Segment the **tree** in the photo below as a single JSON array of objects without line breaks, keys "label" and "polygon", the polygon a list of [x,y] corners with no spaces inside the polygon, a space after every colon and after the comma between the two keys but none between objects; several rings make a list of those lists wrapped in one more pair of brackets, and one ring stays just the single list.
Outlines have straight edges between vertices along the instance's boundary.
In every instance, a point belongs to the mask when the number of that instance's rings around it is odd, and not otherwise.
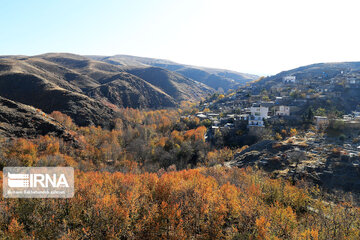
[{"label": "tree", "polygon": [[311,123],[313,121],[314,117],[314,113],[312,108],[310,107],[309,107],[303,116],[304,122]]},{"label": "tree", "polygon": [[206,127],[210,127],[212,123],[211,120],[207,119],[203,119],[205,120],[201,121],[201,125],[205,126]]},{"label": "tree", "polygon": [[52,117],[61,124],[65,127],[70,130],[74,130],[76,129],[76,125],[75,125],[70,117],[65,114],[62,113],[58,111],[54,111],[49,115]]},{"label": "tree", "polygon": [[275,134],[275,139],[278,140],[282,140],[282,136],[278,133]]},{"label": "tree", "polygon": [[224,94],[220,94],[217,98],[219,100],[223,99],[225,96]]},{"label": "tree", "polygon": [[295,128],[291,128],[290,131],[290,136],[292,137],[297,135],[297,130]]},{"label": "tree", "polygon": [[11,239],[25,239],[26,237],[26,233],[25,233],[23,225],[18,223],[18,221],[14,218],[13,218],[10,223],[8,229],[7,233]]}]

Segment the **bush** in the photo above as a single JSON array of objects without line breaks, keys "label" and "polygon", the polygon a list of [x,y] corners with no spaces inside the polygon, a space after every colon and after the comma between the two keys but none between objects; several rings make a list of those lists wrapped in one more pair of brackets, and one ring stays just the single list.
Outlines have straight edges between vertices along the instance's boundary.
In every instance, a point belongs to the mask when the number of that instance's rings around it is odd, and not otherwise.
[{"label": "bush", "polygon": [[344,141],[346,138],[347,137],[343,134],[342,133],[339,137],[340,142],[341,141]]}]

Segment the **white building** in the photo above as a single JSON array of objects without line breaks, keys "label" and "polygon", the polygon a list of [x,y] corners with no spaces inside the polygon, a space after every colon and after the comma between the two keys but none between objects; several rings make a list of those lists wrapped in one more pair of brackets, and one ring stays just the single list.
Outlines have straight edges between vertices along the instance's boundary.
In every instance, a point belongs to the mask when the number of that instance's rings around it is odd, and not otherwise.
[{"label": "white building", "polygon": [[277,106],[275,111],[275,115],[280,116],[290,116],[290,107],[288,106],[280,105],[282,106]]},{"label": "white building", "polygon": [[265,107],[259,104],[252,104],[254,105],[250,108],[250,112],[251,116],[255,116],[263,118],[267,118],[268,116],[269,108],[267,107]]},{"label": "white building", "polygon": [[207,119],[207,116],[201,112],[199,112],[196,116],[201,120]]},{"label": "white building", "polygon": [[296,81],[296,76],[286,76],[284,77],[283,78],[283,82],[286,83],[295,83]]},{"label": "white building", "polygon": [[243,121],[247,121],[249,117],[249,115],[247,114],[242,114],[238,116],[238,119]]},{"label": "white building", "polygon": [[213,122],[213,126],[219,126],[220,125],[220,121],[216,120],[214,121]]},{"label": "white building", "polygon": [[212,134],[213,134],[217,133],[215,132],[219,130],[219,126],[212,126],[211,129]]},{"label": "white building", "polygon": [[355,120],[359,121],[360,119],[360,112],[358,112],[354,111],[353,114]]},{"label": "white building", "polygon": [[262,106],[259,104],[254,104],[250,109],[250,113],[248,126],[255,126],[264,127],[264,123],[263,120],[267,118],[268,118],[268,116],[269,108],[267,107]]},{"label": "white building", "polygon": [[262,118],[261,117],[251,116],[250,115],[249,120],[248,126],[253,126],[264,127],[264,123]]},{"label": "white building", "polygon": [[349,84],[359,84],[360,83],[360,79],[353,77],[349,78],[347,80],[348,85]]}]

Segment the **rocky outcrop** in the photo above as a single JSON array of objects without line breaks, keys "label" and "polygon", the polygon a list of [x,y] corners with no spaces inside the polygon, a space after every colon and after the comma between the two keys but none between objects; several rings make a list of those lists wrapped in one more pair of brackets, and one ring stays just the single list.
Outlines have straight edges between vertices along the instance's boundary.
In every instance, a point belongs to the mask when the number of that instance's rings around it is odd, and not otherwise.
[{"label": "rocky outcrop", "polygon": [[258,143],[235,155],[234,161],[226,163],[226,165],[234,167],[246,167],[250,166],[265,170],[270,173],[275,177],[282,177],[290,180],[294,182],[301,180],[305,180],[323,187],[331,191],[335,190],[350,191],[360,194],[360,158],[356,155],[350,155],[345,152],[334,152],[334,150],[329,148],[303,144],[279,142],[270,140],[266,140]]}]

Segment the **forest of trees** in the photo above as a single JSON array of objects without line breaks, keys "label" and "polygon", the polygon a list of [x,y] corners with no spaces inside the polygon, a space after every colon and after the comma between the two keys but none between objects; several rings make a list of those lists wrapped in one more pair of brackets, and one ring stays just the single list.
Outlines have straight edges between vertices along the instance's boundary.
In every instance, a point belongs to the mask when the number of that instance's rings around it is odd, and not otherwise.
[{"label": "forest of trees", "polygon": [[173,110],[163,110],[146,112],[132,109],[123,109],[122,114],[123,118],[117,120],[115,130],[105,130],[99,127],[92,126],[86,127],[77,127],[69,117],[59,112],[52,113],[53,117],[69,129],[74,138],[74,142],[65,142],[61,139],[50,136],[43,136],[36,139],[2,139],[1,144],[0,163],[2,167],[7,166],[71,166],[84,170],[102,170],[127,172],[137,169],[149,171],[156,171],[161,168],[166,168],[174,164],[181,169],[186,168],[189,164],[193,166],[206,161],[206,155],[208,148],[204,141],[205,127],[200,125],[200,120],[180,119],[179,111]]},{"label": "forest of trees", "polygon": [[324,203],[316,189],[299,188],[281,180],[274,180],[250,169],[233,169],[222,167],[212,167],[178,171],[159,171],[155,173],[134,174],[130,173],[88,172],[76,171],[76,193],[73,199],[1,199],[0,230],[0,238],[19,239],[360,239],[360,209],[351,207],[346,204],[334,205]]},{"label": "forest of trees", "polygon": [[[0,166],[71,166],[75,168],[75,197],[68,199],[8,199],[0,198],[0,239],[7,239],[360,239],[360,209],[348,203],[334,204],[325,201],[317,188],[307,186],[304,182],[298,182],[296,187],[285,180],[269,178],[265,173],[252,169],[241,169],[222,166],[224,162],[231,160],[242,149],[213,148],[203,139],[207,129],[197,118],[183,117],[187,115],[185,110],[169,110],[143,111],[131,109],[123,109],[114,130],[105,130],[95,126],[83,127],[76,126],[69,117],[59,112],[52,112],[52,117],[69,130],[75,140],[66,142],[53,136],[44,136],[33,139],[0,139]],[[286,135],[297,134],[295,128]]]},{"label": "forest of trees", "polygon": [[34,139],[19,138],[15,139],[0,139],[0,166],[70,166],[84,171],[97,170],[128,172],[152,172],[170,167],[178,169],[185,169],[200,166],[212,166],[230,159],[237,150],[225,148],[218,150],[211,148],[204,138],[207,129],[198,118],[181,118],[181,110],[169,110],[143,111],[132,109],[123,109],[121,113],[123,117],[116,120],[115,130],[105,130],[99,127],[92,126],[86,127],[78,127],[72,122],[71,118],[59,112],[54,112],[50,115],[67,128],[74,137],[74,142],[65,142],[61,139],[51,136],[44,136]]}]

